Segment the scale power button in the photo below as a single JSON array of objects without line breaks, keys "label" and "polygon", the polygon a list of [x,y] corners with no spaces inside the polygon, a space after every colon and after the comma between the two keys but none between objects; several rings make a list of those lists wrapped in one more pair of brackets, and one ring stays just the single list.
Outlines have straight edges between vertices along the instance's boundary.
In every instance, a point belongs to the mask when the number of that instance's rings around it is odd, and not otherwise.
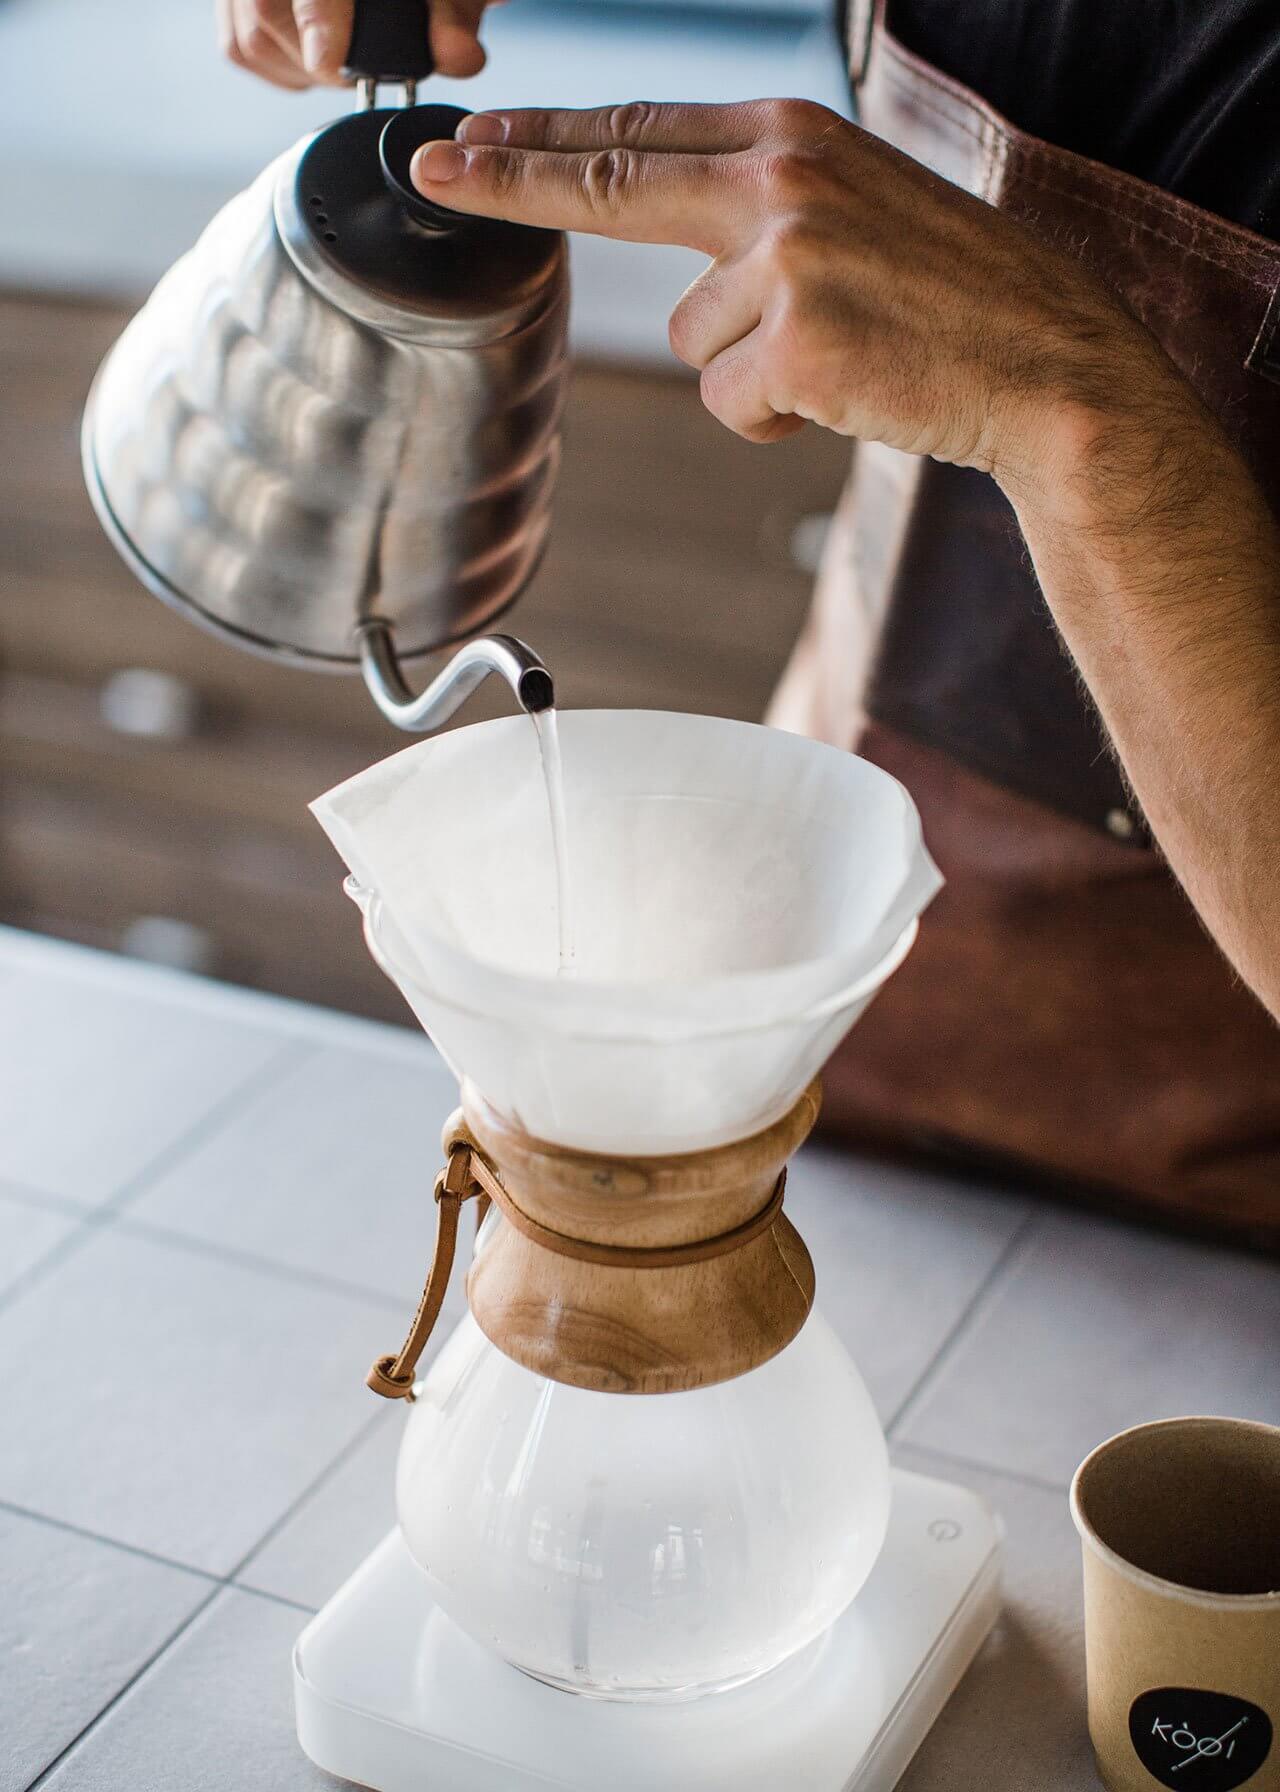
[{"label": "scale power button", "polygon": [[952,1518],[935,1518],[928,1526],[928,1534],[934,1541],[942,1543],[954,1541],[962,1535],[962,1526]]}]

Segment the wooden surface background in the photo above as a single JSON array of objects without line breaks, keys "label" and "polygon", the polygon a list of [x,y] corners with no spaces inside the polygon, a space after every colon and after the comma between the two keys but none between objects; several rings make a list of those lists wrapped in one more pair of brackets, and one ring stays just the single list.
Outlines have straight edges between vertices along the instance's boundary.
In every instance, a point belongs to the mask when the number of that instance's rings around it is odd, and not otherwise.
[{"label": "wooden surface background", "polygon": [[[0,293],[0,896],[0,921],[108,946],[183,957],[221,977],[400,1021],[408,1012],[365,955],[354,913],[340,893],[341,867],[305,808],[328,785],[406,743],[381,720],[356,680],[277,667],[225,646],[173,614],[138,586],[100,532],[81,485],[78,416],[95,367],[128,316],[118,306]],[[806,608],[815,520],[831,511],[848,463],[845,444],[812,430],[778,447],[756,448],[733,437],[705,414],[690,379],[591,365],[575,373],[551,551],[508,623],[545,656],[566,706],[646,706],[758,719]],[[166,737],[141,738],[104,714],[103,695],[112,677],[135,667],[173,676],[191,718]],[[500,693],[481,692],[459,719],[475,720],[504,708]]]}]

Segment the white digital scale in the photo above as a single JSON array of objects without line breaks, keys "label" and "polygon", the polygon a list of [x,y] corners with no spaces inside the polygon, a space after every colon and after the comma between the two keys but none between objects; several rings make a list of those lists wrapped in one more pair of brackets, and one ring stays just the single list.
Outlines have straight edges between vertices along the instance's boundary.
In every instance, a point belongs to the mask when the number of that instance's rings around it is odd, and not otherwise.
[{"label": "white digital scale", "polygon": [[468,1638],[435,1605],[397,1530],[388,1535],[301,1633],[293,1657],[298,1736],[307,1755],[326,1772],[384,1792],[891,1792],[998,1616],[1002,1524],[979,1496],[958,1486],[895,1469],[889,1534],[872,1574],[851,1607],[823,1638],[772,1673],[736,1690],[683,1703],[625,1704],[566,1694],[530,1678]]}]

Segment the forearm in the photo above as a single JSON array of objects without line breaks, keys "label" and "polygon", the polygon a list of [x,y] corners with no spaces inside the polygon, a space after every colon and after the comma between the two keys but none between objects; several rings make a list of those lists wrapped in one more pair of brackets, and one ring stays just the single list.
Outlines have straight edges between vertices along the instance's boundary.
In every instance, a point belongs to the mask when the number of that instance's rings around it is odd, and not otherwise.
[{"label": "forearm", "polygon": [[1043,590],[1165,857],[1224,953],[1272,1013],[1280,1017],[1280,539],[1264,499],[1237,453],[1173,371],[1140,355],[1133,364],[1122,354],[1116,369],[1117,400],[1059,406],[1037,473],[1007,482]]}]

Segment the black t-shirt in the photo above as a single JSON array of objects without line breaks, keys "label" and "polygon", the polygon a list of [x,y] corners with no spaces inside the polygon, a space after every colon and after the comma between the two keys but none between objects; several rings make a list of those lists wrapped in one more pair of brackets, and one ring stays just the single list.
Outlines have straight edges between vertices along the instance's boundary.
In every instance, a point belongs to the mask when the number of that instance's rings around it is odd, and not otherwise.
[{"label": "black t-shirt", "polygon": [[1280,4],[1275,0],[890,0],[886,22],[902,44],[972,89],[1019,128],[1060,147],[1137,176],[1220,216],[1280,240]]}]

